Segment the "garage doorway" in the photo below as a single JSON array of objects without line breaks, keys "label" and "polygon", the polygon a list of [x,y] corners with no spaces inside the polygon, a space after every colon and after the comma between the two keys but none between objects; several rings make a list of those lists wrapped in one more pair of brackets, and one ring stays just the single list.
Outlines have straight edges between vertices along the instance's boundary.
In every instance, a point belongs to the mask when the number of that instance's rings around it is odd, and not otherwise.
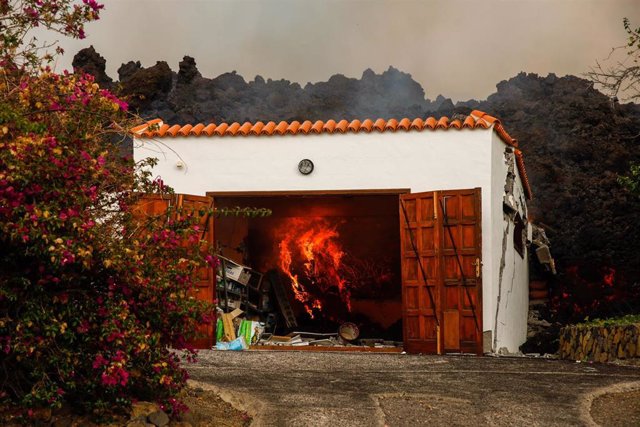
[{"label": "garage doorway", "polygon": [[405,189],[385,190],[279,192],[211,192],[207,195],[212,198],[217,210],[248,207],[266,208],[272,210],[272,215],[265,218],[252,218],[220,216],[214,220],[215,241],[222,256],[267,275],[277,274],[284,284],[300,330],[312,332],[335,332],[344,321],[358,324],[361,338],[374,338],[399,342],[403,340],[402,319],[402,283],[400,263],[399,196],[409,192]]}]

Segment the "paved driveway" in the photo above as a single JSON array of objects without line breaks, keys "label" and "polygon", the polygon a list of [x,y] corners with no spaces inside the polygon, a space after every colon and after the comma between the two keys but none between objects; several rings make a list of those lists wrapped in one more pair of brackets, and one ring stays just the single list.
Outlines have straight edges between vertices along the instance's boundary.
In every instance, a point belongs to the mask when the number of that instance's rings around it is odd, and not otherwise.
[{"label": "paved driveway", "polygon": [[254,411],[254,425],[293,426],[349,426],[482,425],[512,426],[533,425],[584,425],[589,423],[588,410],[593,393],[615,384],[640,385],[640,369],[636,368],[539,359],[338,353],[286,352],[251,351],[247,352],[230,352],[202,351],[198,363],[188,367],[193,379],[228,392],[227,396],[238,399]]}]

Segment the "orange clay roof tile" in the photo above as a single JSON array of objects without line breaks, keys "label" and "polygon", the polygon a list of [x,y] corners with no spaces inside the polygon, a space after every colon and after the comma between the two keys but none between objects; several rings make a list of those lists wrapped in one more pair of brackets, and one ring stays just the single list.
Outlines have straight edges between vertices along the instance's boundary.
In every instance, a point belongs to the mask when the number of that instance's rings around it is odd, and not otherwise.
[{"label": "orange clay roof tile", "polygon": [[319,120],[318,120],[312,125],[311,130],[315,133],[321,133],[323,129],[324,126],[324,122]]},{"label": "orange clay roof tile", "polygon": [[385,125],[385,130],[390,130],[395,132],[398,126],[398,121],[395,119],[390,119],[389,121],[388,119],[386,126]]},{"label": "orange clay roof tile", "polygon": [[475,124],[475,121],[473,117],[471,116],[467,116],[463,123],[463,127],[466,128],[474,128]]},{"label": "orange clay roof tile", "polygon": [[278,134],[282,135],[286,132],[288,125],[289,124],[285,121],[280,121],[275,128],[275,130]]},{"label": "orange clay roof tile", "polygon": [[133,134],[138,134],[148,130],[147,129],[151,126],[150,125],[149,123],[143,123],[145,124],[138,125],[130,129]]},{"label": "orange clay roof tile", "polygon": [[479,110],[473,110],[464,120],[458,119],[450,120],[446,116],[439,119],[433,117],[409,119],[404,117],[399,121],[393,118],[388,120],[380,118],[375,120],[367,119],[361,121],[357,119],[351,121],[343,120],[337,122],[333,119],[326,121],[319,120],[313,122],[307,120],[302,123],[295,121],[289,123],[283,120],[277,124],[272,121],[265,124],[260,121],[254,123],[246,122],[241,125],[237,122],[216,124],[212,123],[206,125],[199,123],[194,126],[187,124],[183,126],[166,124],[160,119],[154,119],[130,129],[135,137],[146,138],[187,136],[242,135],[272,135],[276,133],[280,135],[289,134],[364,132],[370,132],[374,130],[379,132],[390,131],[394,132],[398,129],[422,131],[426,129],[432,130],[465,129],[487,129],[492,127],[500,139],[506,144],[515,148],[516,160],[527,196],[531,198],[532,194],[525,168],[522,152],[517,149],[518,141],[509,135],[499,119]]},{"label": "orange clay roof tile", "polygon": [[372,120],[370,119],[365,119],[361,124],[360,129],[366,132],[371,132],[373,129],[374,124]]},{"label": "orange clay roof tile", "polygon": [[336,125],[335,130],[337,130],[342,133],[344,133],[346,132],[349,125],[349,122],[346,120],[340,120]]},{"label": "orange clay roof tile", "polygon": [[298,132],[303,132],[304,134],[308,134],[311,130],[313,124],[311,121],[307,120],[305,120],[298,128]]},{"label": "orange clay roof tile", "polygon": [[190,132],[190,130],[194,127],[190,124],[188,124],[181,127],[178,132],[181,136],[188,136]]},{"label": "orange clay roof tile", "polygon": [[242,124],[238,130],[238,132],[244,136],[248,135],[250,132],[253,124],[247,121]]},{"label": "orange clay roof tile", "polygon": [[336,124],[335,120],[332,119],[324,123],[324,125],[322,128],[324,132],[332,133],[334,130],[336,126]]},{"label": "orange clay roof tile", "polygon": [[199,136],[204,128],[205,128],[205,125],[201,123],[197,123],[190,131],[190,134],[194,136]]},{"label": "orange clay roof tile", "polygon": [[300,122],[298,121],[294,121],[289,124],[288,125],[285,130],[285,133],[290,134],[296,134],[300,126]]},{"label": "orange clay roof tile", "polygon": [[259,121],[252,126],[250,132],[254,135],[260,135],[261,132],[264,127],[265,126],[263,122]]},{"label": "orange clay roof tile", "polygon": [[449,121],[448,117],[441,117],[438,121],[436,125],[436,129],[448,129],[449,125]]},{"label": "orange clay roof tile", "polygon": [[176,136],[181,127],[180,125],[171,125],[166,131],[166,133],[172,136]]},{"label": "orange clay roof tile", "polygon": [[164,136],[167,131],[170,127],[170,125],[166,124],[161,124],[157,131],[158,132],[158,136]]},{"label": "orange clay roof tile", "polygon": [[240,128],[240,124],[238,122],[234,122],[228,127],[225,133],[225,134],[234,136],[235,135],[238,133],[238,129]]},{"label": "orange clay roof tile", "polygon": [[382,132],[385,130],[386,122],[384,119],[380,118],[376,120],[374,124],[374,128],[380,132]]},{"label": "orange clay roof tile", "polygon": [[433,117],[428,117],[424,123],[424,127],[428,127],[428,128],[433,130],[436,128],[437,124],[437,120]]},{"label": "orange clay roof tile", "polygon": [[200,135],[205,134],[208,136],[212,136],[213,134],[214,129],[215,131],[216,125],[213,123],[206,125],[202,130],[200,134]]},{"label": "orange clay roof tile", "polygon": [[424,126],[424,121],[420,118],[415,118],[412,122],[410,128],[414,130],[422,130]]},{"label": "orange clay roof tile", "polygon": [[409,130],[411,125],[411,121],[407,118],[403,118],[398,124],[398,129],[401,129],[407,131]]},{"label": "orange clay roof tile", "polygon": [[260,134],[263,134],[272,135],[276,126],[275,122],[271,121],[270,121],[266,124],[265,124]]},{"label": "orange clay roof tile", "polygon": [[531,199],[533,195],[524,163],[523,154],[519,149],[515,149],[516,161],[517,165],[520,175],[522,183],[528,198]]},{"label": "orange clay roof tile", "polygon": [[217,126],[214,130],[214,133],[218,135],[223,136],[225,132],[229,127],[229,124],[225,123],[221,123],[221,124]]},{"label": "orange clay roof tile", "polygon": [[492,116],[491,116],[484,112],[478,110],[474,110],[469,114],[474,117],[475,117],[480,120],[484,120],[485,121],[490,125],[499,120]]}]

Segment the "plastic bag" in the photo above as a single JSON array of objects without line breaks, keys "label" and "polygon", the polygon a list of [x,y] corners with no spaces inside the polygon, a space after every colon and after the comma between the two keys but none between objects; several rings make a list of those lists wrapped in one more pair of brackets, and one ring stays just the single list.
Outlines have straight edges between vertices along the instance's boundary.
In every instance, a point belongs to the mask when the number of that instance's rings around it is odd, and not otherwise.
[{"label": "plastic bag", "polygon": [[240,351],[248,349],[247,343],[242,335],[234,340],[229,342],[216,342],[216,350],[225,350]]}]

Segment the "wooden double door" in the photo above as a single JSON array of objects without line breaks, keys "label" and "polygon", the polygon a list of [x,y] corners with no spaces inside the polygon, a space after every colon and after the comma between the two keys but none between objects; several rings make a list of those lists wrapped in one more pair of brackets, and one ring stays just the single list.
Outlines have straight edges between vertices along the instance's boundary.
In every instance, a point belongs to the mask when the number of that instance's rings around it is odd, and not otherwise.
[{"label": "wooden double door", "polygon": [[404,194],[400,196],[400,209],[403,333],[405,351],[412,353],[439,354],[457,352],[482,354],[481,271],[481,227],[480,188],[464,190],[440,191]]},{"label": "wooden double door", "polygon": [[[149,217],[164,217],[166,221],[178,215],[185,215],[191,212],[196,212],[200,222],[199,227],[203,232],[201,238],[205,243],[202,250],[206,251],[214,243],[213,224],[213,215],[199,215],[213,208],[213,198],[205,196],[188,195],[184,194],[162,195],[149,194],[142,197],[133,210],[134,215],[140,218]],[[196,285],[190,292],[190,296],[215,305],[215,272],[213,268],[203,267],[196,272]],[[215,312],[213,309],[211,315],[213,319],[212,323],[203,324],[198,327],[197,336],[189,343],[196,348],[205,349],[211,348],[214,343]]]},{"label": "wooden double door", "polygon": [[[403,338],[405,350],[410,353],[436,354],[450,352],[458,352],[482,354],[481,269],[481,226],[480,189],[471,189],[400,194],[399,208],[401,251]],[[135,210],[136,215],[163,215],[171,205],[177,208],[198,210],[213,208],[213,197],[186,195],[160,196],[150,195],[143,198]],[[215,272],[210,268],[203,268],[198,274],[198,282],[192,296],[215,304]],[[213,325],[202,325],[199,330],[199,337],[191,343],[198,348],[210,348],[214,342]],[[204,216],[201,225],[205,231],[204,239],[210,244],[214,243],[213,216]]]}]

